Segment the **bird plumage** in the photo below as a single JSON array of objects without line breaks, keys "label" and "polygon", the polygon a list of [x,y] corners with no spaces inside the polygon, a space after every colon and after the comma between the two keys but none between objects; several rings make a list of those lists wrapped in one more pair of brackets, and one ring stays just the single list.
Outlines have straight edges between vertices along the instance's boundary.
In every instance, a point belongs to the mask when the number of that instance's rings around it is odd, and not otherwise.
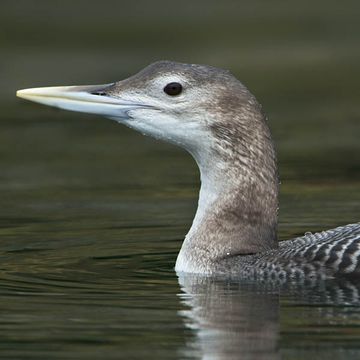
[{"label": "bird plumage", "polygon": [[189,272],[214,275],[225,274],[232,276],[267,279],[274,278],[281,280],[348,276],[355,277],[360,275],[360,224],[354,224],[278,243],[277,238],[278,181],[275,152],[266,117],[256,99],[243,84],[227,71],[204,65],[184,64],[167,61],[161,61],[150,65],[130,78],[107,85],[95,86],[58,87],[20,90],[18,96],[37,102],[70,110],[100,114],[115,120],[147,135],[176,144],[190,152],[199,166],[202,185],[200,192],[198,209],[191,228],[185,239],[177,259],[176,268],[177,272]]}]

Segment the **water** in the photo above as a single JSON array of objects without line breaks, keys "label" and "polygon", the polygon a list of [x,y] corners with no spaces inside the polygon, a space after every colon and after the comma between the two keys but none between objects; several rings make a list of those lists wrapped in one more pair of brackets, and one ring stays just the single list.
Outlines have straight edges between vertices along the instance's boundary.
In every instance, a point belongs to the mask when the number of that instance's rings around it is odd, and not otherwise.
[{"label": "water", "polygon": [[0,176],[1,207],[0,212],[0,357],[6,359],[195,359],[199,358],[290,359],[324,358],[355,359],[360,357],[359,285],[331,283],[280,288],[270,284],[257,284],[192,277],[178,278],[173,270],[177,253],[195,212],[199,182],[197,169],[190,156],[178,149],[142,136],[111,121],[88,115],[64,112],[23,102],[14,98],[14,90],[25,87],[70,84],[105,83],[126,77],[153,61],[163,58],[212,64],[230,69],[246,83],[265,106],[278,150],[281,179],[279,234],[281,240],[359,220],[360,204],[359,140],[360,122],[358,64],[360,60],[358,2],[349,1],[346,7],[330,1],[295,4],[253,2],[246,4],[231,1],[184,3],[175,6],[166,2],[123,4],[112,0],[102,3],[77,2],[9,1],[1,2],[0,63],[0,158],[2,170]]}]

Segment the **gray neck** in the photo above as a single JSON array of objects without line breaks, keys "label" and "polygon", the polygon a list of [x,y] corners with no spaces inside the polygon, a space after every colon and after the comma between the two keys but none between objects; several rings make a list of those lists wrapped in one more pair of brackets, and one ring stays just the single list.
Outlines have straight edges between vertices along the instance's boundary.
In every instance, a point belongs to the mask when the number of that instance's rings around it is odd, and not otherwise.
[{"label": "gray neck", "polygon": [[[277,237],[278,183],[275,154],[269,131],[262,113],[258,112],[252,120],[255,129],[246,129],[245,134],[241,127],[229,128],[229,124],[219,130],[218,125],[212,130],[216,141],[209,147],[208,151],[191,152],[199,166],[201,178],[201,186],[198,207],[192,226],[184,241],[176,263],[176,271],[200,273],[211,273],[222,259],[236,255],[257,253],[277,247]],[[232,131],[231,137],[225,132]],[[233,140],[229,143],[229,137]]]}]

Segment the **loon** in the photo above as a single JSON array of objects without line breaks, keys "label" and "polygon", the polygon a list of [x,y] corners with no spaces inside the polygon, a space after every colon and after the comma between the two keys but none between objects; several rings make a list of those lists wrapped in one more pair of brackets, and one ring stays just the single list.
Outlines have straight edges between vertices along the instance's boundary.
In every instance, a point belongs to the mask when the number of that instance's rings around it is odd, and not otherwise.
[{"label": "loon", "polygon": [[99,86],[71,86],[32,88],[17,91],[17,96],[32,101],[69,110],[103,115],[142,133],[177,145],[187,150],[196,161],[200,171],[201,185],[197,210],[191,227],[183,243],[177,258],[175,269],[178,273],[194,273],[212,276],[222,275],[250,279],[294,279],[346,277],[360,277],[360,223],[351,224],[333,229],[285,241],[277,242],[278,189],[279,184],[275,151],[266,117],[260,105],[247,88],[228,71],[206,65],[186,64],[169,61],[159,61],[148,66],[136,74],[124,80]]}]

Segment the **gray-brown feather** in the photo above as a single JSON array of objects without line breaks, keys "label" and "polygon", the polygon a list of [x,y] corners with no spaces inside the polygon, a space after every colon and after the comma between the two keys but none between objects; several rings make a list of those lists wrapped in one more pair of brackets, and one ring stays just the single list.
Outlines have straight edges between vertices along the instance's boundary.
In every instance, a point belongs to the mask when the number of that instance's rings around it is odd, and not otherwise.
[{"label": "gray-brown feather", "polygon": [[[123,90],[129,89],[133,92],[143,93],[144,85],[161,76],[172,74],[180,75],[187,79],[186,86],[196,88],[200,95],[195,97],[185,111],[191,117],[194,106],[203,114],[203,124],[211,139],[211,148],[207,157],[204,155],[197,159],[206,188],[200,201],[203,213],[188,234],[179,256],[180,270],[246,277],[279,280],[295,279],[299,280],[325,278],[340,276],[360,276],[360,224],[354,224],[281,242],[278,247],[277,238],[278,180],[275,151],[265,116],[260,105],[247,88],[228,71],[204,65],[184,64],[167,61],[160,61],[147,67],[134,76],[115,84],[106,91],[114,96]],[[217,198],[210,204],[205,200],[217,190]],[[196,158],[196,150],[187,148]]]},{"label": "gray-brown feather", "polygon": [[217,265],[218,271],[228,273],[231,268],[231,275],[239,276],[246,278],[251,278],[270,279],[284,281],[291,279],[303,281],[310,278],[317,279],[324,279],[342,276],[347,277],[358,277],[360,274],[360,223],[356,223],[321,232],[312,234],[307,234],[302,237],[280,242],[278,249],[265,252],[259,254],[244,256],[236,256],[220,260]]}]

